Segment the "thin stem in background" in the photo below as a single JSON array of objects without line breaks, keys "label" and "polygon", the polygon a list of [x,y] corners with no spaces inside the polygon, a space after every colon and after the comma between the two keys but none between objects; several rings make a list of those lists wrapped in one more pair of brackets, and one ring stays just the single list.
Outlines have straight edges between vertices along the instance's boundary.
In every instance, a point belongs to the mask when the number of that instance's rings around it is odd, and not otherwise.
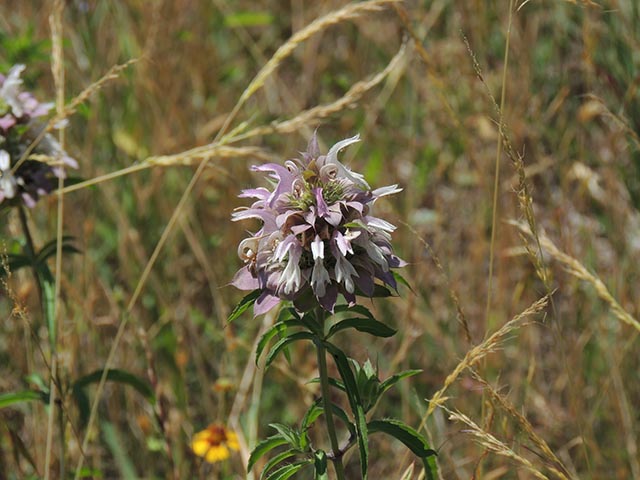
[{"label": "thin stem in background", "polygon": [[508,68],[509,50],[513,13],[513,0],[510,0],[508,24],[504,57],[504,62],[502,76],[502,84],[500,104],[499,131],[499,138],[497,143],[497,147],[495,164],[494,187],[493,195],[492,218],[489,266],[487,298],[485,316],[485,330],[489,329],[489,318],[491,305],[495,244],[497,221],[498,200],[500,172],[500,159],[502,154],[503,118],[506,92],[507,66]]},{"label": "thin stem in background", "polygon": [[[47,323],[55,332],[48,332],[51,339],[51,372],[49,394],[49,405],[45,461],[44,474],[46,480],[50,478],[50,466],[53,444],[54,418],[56,411],[55,407],[57,398],[56,376],[58,375],[58,362],[57,351],[59,306],[62,248],[63,206],[63,195],[58,195],[57,200],[56,256],[56,263],[54,292],[54,305],[53,322]],[[51,67],[56,89],[56,110],[59,115],[64,110],[64,73],[62,40],[63,39],[62,15],[64,8],[64,3],[60,0],[56,0],[53,6],[53,10],[49,18],[52,42],[52,56]],[[65,465],[64,413],[61,406],[58,412],[59,418],[59,473],[61,479],[66,476]],[[59,136],[60,147],[64,152],[65,144],[64,129],[59,129]],[[58,190],[63,189],[64,181],[61,175],[58,179]],[[62,405],[62,396],[59,403]]]},{"label": "thin stem in background", "polygon": [[[485,332],[489,331],[491,327],[490,322],[491,304],[493,284],[493,276],[496,232],[497,228],[497,219],[499,186],[500,182],[500,161],[502,154],[502,138],[504,134],[503,128],[504,122],[504,109],[506,93],[507,74],[511,33],[513,14],[514,0],[510,0],[509,7],[509,13],[505,47],[499,115],[499,135],[497,146],[495,164],[494,184],[492,208],[492,219],[489,262],[488,283],[485,316]],[[482,413],[482,419],[486,418],[486,394],[483,390]],[[482,477],[482,461],[484,457],[478,459],[477,470]],[[484,371],[486,366],[486,359],[483,359],[482,366],[482,371]]]}]

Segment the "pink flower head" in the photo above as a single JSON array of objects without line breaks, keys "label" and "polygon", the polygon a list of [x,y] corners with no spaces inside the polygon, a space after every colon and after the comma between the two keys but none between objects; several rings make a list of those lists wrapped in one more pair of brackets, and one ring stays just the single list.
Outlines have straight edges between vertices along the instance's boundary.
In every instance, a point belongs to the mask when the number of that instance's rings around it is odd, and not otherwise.
[{"label": "pink flower head", "polygon": [[[42,132],[45,126],[38,118],[47,115],[53,104],[39,102],[32,93],[22,90],[23,83],[20,77],[25,65],[14,65],[6,76],[0,74],[0,205],[4,206],[20,203],[32,208],[41,196],[51,193],[58,185],[57,179],[65,177],[65,167],[77,168],[77,162],[66,153],[51,134]],[[22,159],[29,148],[30,155]]]},{"label": "pink flower head", "polygon": [[241,290],[260,290],[260,295],[254,306],[254,314],[264,313],[284,300],[291,300],[302,309],[314,302],[329,311],[333,311],[339,293],[351,304],[355,303],[356,295],[373,296],[376,282],[396,288],[396,281],[390,269],[404,266],[405,262],[393,254],[390,233],[396,228],[384,220],[371,215],[372,204],[380,197],[399,192],[397,184],[372,190],[362,175],[352,171],[338,160],[338,152],[359,140],[359,136],[342,140],[332,147],[326,155],[320,155],[315,133],[301,159],[287,161],[284,165],[270,164],[254,167],[253,171],[266,172],[273,183],[273,187],[244,190],[239,197],[256,199],[250,207],[237,210],[232,216],[233,221],[255,218],[262,222],[261,229],[240,244],[239,255],[246,265],[236,273],[232,283]]}]

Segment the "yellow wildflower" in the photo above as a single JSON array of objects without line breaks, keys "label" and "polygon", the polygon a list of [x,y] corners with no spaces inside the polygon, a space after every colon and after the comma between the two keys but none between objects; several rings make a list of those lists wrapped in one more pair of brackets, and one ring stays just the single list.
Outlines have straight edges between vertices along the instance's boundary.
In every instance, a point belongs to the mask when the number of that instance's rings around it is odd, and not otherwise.
[{"label": "yellow wildflower", "polygon": [[194,453],[199,456],[204,458],[208,463],[214,463],[228,459],[230,455],[230,451],[239,451],[239,445],[236,433],[222,425],[213,423],[205,429],[195,434],[191,443],[191,447]]}]

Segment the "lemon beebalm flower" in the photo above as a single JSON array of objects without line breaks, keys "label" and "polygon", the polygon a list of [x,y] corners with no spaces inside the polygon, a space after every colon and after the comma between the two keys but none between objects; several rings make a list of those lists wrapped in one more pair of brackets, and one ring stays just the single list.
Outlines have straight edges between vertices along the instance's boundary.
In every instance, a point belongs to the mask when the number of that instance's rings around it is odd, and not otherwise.
[{"label": "lemon beebalm flower", "polygon": [[240,447],[236,433],[222,425],[213,423],[205,429],[195,434],[191,443],[191,448],[196,455],[204,458],[209,463],[214,463],[223,461],[229,458],[231,451],[239,451]]},{"label": "lemon beebalm flower", "polygon": [[377,199],[401,191],[396,184],[372,190],[362,175],[349,169],[338,160],[338,152],[360,140],[358,135],[335,143],[326,155],[321,155],[315,133],[301,158],[285,161],[283,165],[272,163],[253,167],[254,171],[265,172],[271,181],[271,188],[262,187],[244,190],[239,197],[256,199],[250,207],[239,209],[233,214],[233,220],[257,219],[263,223],[259,230],[241,242],[237,253],[246,265],[234,276],[233,285],[242,290],[259,290],[260,294],[254,305],[254,314],[258,315],[266,312],[284,300],[290,300],[302,309],[311,297],[327,311],[333,312],[339,293],[351,305],[355,304],[357,295],[368,297],[374,296],[376,284],[396,289],[396,280],[391,269],[401,267],[407,264],[393,253],[390,237],[396,226],[372,214],[373,206]]}]

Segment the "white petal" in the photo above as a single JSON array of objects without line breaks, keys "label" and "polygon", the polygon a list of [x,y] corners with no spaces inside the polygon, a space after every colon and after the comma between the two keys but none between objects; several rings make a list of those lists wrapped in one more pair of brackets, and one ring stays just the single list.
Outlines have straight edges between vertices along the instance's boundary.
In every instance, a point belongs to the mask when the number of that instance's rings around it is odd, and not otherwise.
[{"label": "white petal", "polygon": [[319,258],[323,259],[324,257],[324,244],[323,242],[317,234],[316,236],[312,243],[311,244],[311,248],[314,261],[315,260]]},{"label": "white petal", "polygon": [[402,188],[399,188],[397,184],[393,184],[395,185],[391,185],[379,188],[372,191],[373,196],[379,198],[383,196],[394,194],[399,192],[402,191]]},{"label": "white petal", "polygon": [[0,189],[3,193],[5,198],[13,198],[16,193],[16,183],[14,177],[9,173],[5,173],[3,177],[0,178]]},{"label": "white petal", "polygon": [[328,273],[323,263],[322,259],[317,259],[314,266],[312,274],[311,282],[312,288],[317,297],[323,297],[326,292],[326,285],[330,282],[330,278]]},{"label": "white petal", "polygon": [[0,150],[0,170],[5,171],[5,170],[9,170],[10,166],[10,157],[8,153],[4,150]]},{"label": "white petal", "polygon": [[369,217],[371,216],[365,218],[367,225],[385,231],[392,232],[396,230],[396,227],[392,224],[382,219],[375,217]]},{"label": "white petal", "polygon": [[359,134],[355,136],[341,141],[335,144],[329,151],[326,157],[325,165],[332,164],[337,165],[339,172],[339,176],[347,178],[355,184],[362,186],[368,189],[370,188],[363,175],[353,172],[337,160],[337,153],[344,148],[352,144],[360,141],[360,137]]},{"label": "white petal", "polygon": [[331,147],[327,155],[327,162],[332,163],[337,163],[337,155],[339,151],[352,144],[360,141],[360,135],[358,134],[353,137],[342,140],[337,143]]}]

